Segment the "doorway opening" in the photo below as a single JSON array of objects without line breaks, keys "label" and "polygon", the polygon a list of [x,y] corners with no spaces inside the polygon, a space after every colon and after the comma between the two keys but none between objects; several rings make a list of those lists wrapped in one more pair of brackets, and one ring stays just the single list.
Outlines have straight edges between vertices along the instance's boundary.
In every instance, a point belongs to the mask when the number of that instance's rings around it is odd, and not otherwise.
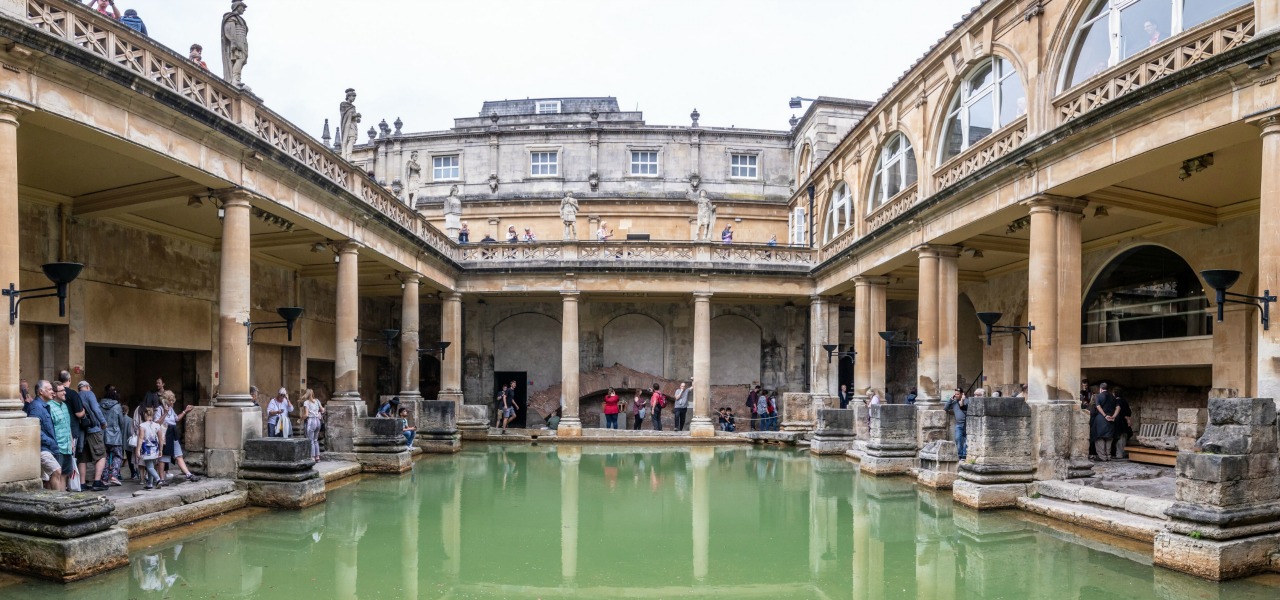
[{"label": "doorway opening", "polygon": [[515,417],[507,427],[512,428],[525,428],[528,405],[527,398],[528,385],[527,372],[523,371],[495,371],[494,376],[493,398],[496,398],[498,393],[504,386],[513,381],[517,384],[515,397],[518,406]]}]

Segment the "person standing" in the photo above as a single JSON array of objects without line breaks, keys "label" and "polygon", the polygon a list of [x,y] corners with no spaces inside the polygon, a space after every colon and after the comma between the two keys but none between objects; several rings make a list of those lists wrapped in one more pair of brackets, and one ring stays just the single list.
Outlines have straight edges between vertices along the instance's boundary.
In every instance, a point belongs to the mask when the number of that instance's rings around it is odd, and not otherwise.
[{"label": "person standing", "polygon": [[684,429],[691,393],[690,387],[683,380],[679,385],[675,393],[674,408],[674,431],[683,431]]},{"label": "person standing", "polygon": [[905,399],[905,403],[910,405],[914,405],[918,397],[917,387],[911,387]]},{"label": "person standing", "polygon": [[269,437],[277,437],[286,438],[291,437],[291,427],[289,421],[289,414],[294,411],[294,406],[290,403],[286,389],[282,387],[278,392],[277,397],[271,400],[268,405],[268,419],[267,424]]},{"label": "person standing", "polygon": [[495,417],[494,428],[502,428],[505,416],[507,406],[508,392],[509,385],[504,384],[495,398],[495,408],[494,413]]},{"label": "person standing", "polygon": [[[958,457],[962,462],[967,456],[967,416],[968,400],[960,389],[956,388],[943,409],[953,413],[955,420],[954,431]],[[982,397],[986,393],[981,387],[975,390],[975,397]]]},{"label": "person standing", "polygon": [[1106,462],[1111,459],[1111,446],[1115,435],[1116,423],[1121,408],[1114,395],[1109,392],[1107,382],[1099,383],[1097,393],[1092,404],[1093,412],[1091,427],[1094,439],[1094,452],[1101,461]]},{"label": "person standing", "polygon": [[143,464],[145,469],[143,476],[144,489],[149,490],[162,484],[156,469],[156,464],[161,455],[161,449],[164,443],[164,429],[155,420],[155,409],[148,407],[143,407],[140,416],[143,421],[139,424],[138,445],[135,451],[137,460]]},{"label": "person standing", "polygon": [[458,243],[469,243],[469,233],[470,235],[469,227],[467,222],[462,222],[461,227],[458,234]]},{"label": "person standing", "polygon": [[35,396],[26,407],[28,416],[39,420],[40,432],[40,455],[41,475],[47,489],[58,491],[66,490],[62,472],[62,466],[59,459],[60,449],[57,439],[56,428],[50,412],[50,404],[53,400],[53,388],[49,381],[41,380],[36,385]]},{"label": "person standing", "polygon": [[101,408],[106,420],[104,430],[104,441],[107,451],[107,463],[103,477],[103,481],[106,485],[117,486],[121,485],[120,476],[121,468],[125,460],[125,443],[131,432],[129,420],[121,403],[117,388],[113,385],[108,384],[105,389],[104,397],[101,403]]},{"label": "person standing", "polygon": [[90,5],[93,10],[106,17],[116,20],[121,19],[121,14],[119,10],[115,5],[113,0],[92,0]]},{"label": "person standing", "polygon": [[1115,423],[1115,435],[1111,455],[1114,459],[1127,459],[1126,449],[1128,440],[1132,438],[1133,432],[1131,424],[1132,412],[1128,402],[1123,397],[1122,390],[1118,385],[1112,392],[1119,407],[1118,417]]},{"label": "person standing", "polygon": [[502,429],[504,433],[512,420],[515,418],[516,414],[519,409],[519,405],[516,399],[517,387],[517,382],[514,380],[509,383],[506,394],[506,405],[503,414],[503,420]]},{"label": "person standing", "polygon": [[776,390],[769,393],[767,397],[768,420],[771,431],[779,431],[779,423],[776,402]]},{"label": "person standing", "polygon": [[72,425],[73,419],[70,409],[66,403],[66,388],[58,381],[53,387],[53,395],[49,407],[56,445],[55,457],[58,463],[61,476],[59,483],[60,487],[55,487],[55,491],[64,491],[68,488],[67,479],[74,473],[74,441]]},{"label": "person standing", "polygon": [[512,243],[517,243],[519,240],[519,236],[514,225],[508,227],[507,234],[507,242]]},{"label": "person standing", "polygon": [[186,406],[182,412],[176,411],[176,395],[167,389],[163,396],[161,408],[154,413],[156,422],[160,424],[164,431],[164,441],[162,449],[162,455],[159,462],[160,470],[160,485],[167,485],[168,465],[176,464],[189,482],[195,482],[199,479],[190,471],[185,462],[183,450],[181,444],[178,423],[183,420],[193,406]]},{"label": "person standing", "polygon": [[122,17],[119,18],[120,23],[132,29],[141,33],[145,36],[149,35],[145,24],[135,9],[127,9]]},{"label": "person standing", "polygon": [[756,399],[754,411],[758,418],[758,430],[763,431],[768,431],[770,426],[768,406],[768,395],[757,385],[753,391]]},{"label": "person standing", "polygon": [[189,59],[200,66],[203,69],[207,71],[208,69],[207,63],[202,58],[203,47],[197,43],[196,44],[192,44],[189,50]]},{"label": "person standing", "polygon": [[310,443],[314,462],[320,462],[319,434],[325,409],[315,397],[312,389],[306,389],[302,396],[302,415],[304,422],[304,429],[306,437]]},{"label": "person standing", "polygon": [[849,404],[851,395],[849,393],[847,384],[841,384],[838,391],[839,407],[841,409],[847,409]]},{"label": "person standing", "polygon": [[722,232],[721,236],[723,244],[731,244],[733,240],[733,233],[731,224],[727,224]]},{"label": "person standing", "polygon": [[666,404],[665,395],[660,392],[659,383],[654,383],[651,390],[650,406],[652,413],[652,425],[654,431],[662,431],[661,414],[662,409]]},{"label": "person standing", "polygon": [[620,399],[613,388],[609,388],[603,400],[603,411],[605,418],[605,428],[618,430],[618,415],[620,411]]},{"label": "person standing", "polygon": [[753,430],[760,430],[761,428],[757,409],[758,395],[759,385],[750,390],[745,402],[745,406],[750,416],[750,428]]},{"label": "person standing", "polygon": [[645,402],[642,398],[642,391],[637,388],[635,394],[632,404],[632,413],[634,420],[632,430],[641,430],[641,425],[646,413]]},{"label": "person standing", "polygon": [[[80,381],[77,385],[77,392],[84,406],[86,427],[84,433],[84,443],[79,452],[78,457],[85,489],[92,491],[104,491],[108,488],[101,479],[106,463],[107,451],[105,441],[105,429],[107,421],[95,394],[87,381]],[[88,478],[92,473],[92,479]]]}]

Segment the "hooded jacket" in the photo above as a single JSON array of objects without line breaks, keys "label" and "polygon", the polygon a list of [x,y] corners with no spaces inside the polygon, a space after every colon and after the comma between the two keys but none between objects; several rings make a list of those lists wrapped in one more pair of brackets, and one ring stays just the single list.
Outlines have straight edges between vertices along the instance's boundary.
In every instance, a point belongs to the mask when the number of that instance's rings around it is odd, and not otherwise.
[{"label": "hooded jacket", "polygon": [[105,416],[104,427],[104,444],[108,446],[122,446],[129,430],[126,417],[118,400],[107,398],[100,402],[101,409]]}]

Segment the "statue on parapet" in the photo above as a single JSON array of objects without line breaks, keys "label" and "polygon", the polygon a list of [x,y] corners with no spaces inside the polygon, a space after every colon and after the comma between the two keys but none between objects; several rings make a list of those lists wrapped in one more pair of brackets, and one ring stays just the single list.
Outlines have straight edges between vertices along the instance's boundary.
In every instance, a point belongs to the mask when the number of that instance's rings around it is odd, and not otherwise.
[{"label": "statue on parapet", "polygon": [[579,210],[579,206],[578,201],[574,198],[571,192],[566,194],[562,200],[560,208],[560,214],[564,225],[563,236],[563,240],[577,240],[576,227],[577,214]]},{"label": "statue on parapet", "polygon": [[408,199],[411,204],[419,192],[421,177],[421,166],[417,159],[419,155],[418,151],[412,151],[408,160],[405,165],[406,181],[406,188],[409,193]]},{"label": "statue on parapet", "polygon": [[462,205],[460,193],[459,189],[457,185],[452,185],[450,189],[449,194],[444,200],[443,205],[445,220],[445,227],[450,237],[456,239],[461,226]]},{"label": "statue on parapet", "polygon": [[697,232],[693,238],[697,241],[710,241],[716,212],[716,208],[709,198],[705,189],[696,191],[692,188],[686,193],[686,197],[697,205]]},{"label": "statue on parapet", "polygon": [[233,0],[231,4],[231,11],[224,14],[222,21],[222,28],[223,78],[233,86],[247,89],[242,80],[242,71],[248,59],[249,50],[247,38],[248,30],[247,23],[243,15],[248,6],[241,0]]},{"label": "statue on parapet", "polygon": [[354,103],[357,94],[353,88],[348,88],[345,92],[345,99],[340,105],[339,138],[341,142],[341,156],[347,160],[351,159],[354,146],[358,141],[361,116],[356,110]]}]

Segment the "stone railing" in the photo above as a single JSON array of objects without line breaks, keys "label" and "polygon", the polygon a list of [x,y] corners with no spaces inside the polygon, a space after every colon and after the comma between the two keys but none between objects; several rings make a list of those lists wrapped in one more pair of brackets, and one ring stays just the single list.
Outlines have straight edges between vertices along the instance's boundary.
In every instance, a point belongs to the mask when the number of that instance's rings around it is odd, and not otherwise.
[{"label": "stone railing", "polygon": [[866,218],[868,225],[867,231],[872,231],[888,223],[916,204],[919,200],[918,184],[912,184],[872,212]]},{"label": "stone railing", "polygon": [[994,162],[1022,144],[1028,133],[1026,117],[1024,116],[1017,121],[995,132],[946,162],[935,174],[935,189],[940,190],[950,186],[965,177]]},{"label": "stone railing", "polygon": [[807,273],[813,264],[814,252],[807,248],[756,244],[723,244],[707,242],[657,241],[582,242],[567,241],[561,242],[463,244],[460,248],[460,263],[466,268],[519,268],[558,267],[575,264],[659,268],[709,268],[782,270]]},{"label": "stone railing", "polygon": [[857,233],[857,227],[851,226],[833,239],[824,244],[819,250],[819,262],[823,262],[837,255],[850,246],[860,237]]},{"label": "stone railing", "polygon": [[1166,42],[1153,54],[1142,54],[1114,67],[1102,75],[1102,83],[1091,83],[1068,92],[1053,102],[1059,125],[1068,122],[1155,81],[1247,43],[1255,34],[1255,20],[1253,6],[1249,5],[1202,28],[1196,29]]},{"label": "stone railing", "polygon": [[173,92],[220,117],[250,130],[274,147],[353,195],[401,227],[412,233],[450,259],[457,260],[459,254],[457,246],[415,211],[324,145],[269,109],[257,98],[233,87],[216,75],[148,38],[96,13],[81,4],[64,0],[26,0],[27,23],[37,29],[122,67]]}]

